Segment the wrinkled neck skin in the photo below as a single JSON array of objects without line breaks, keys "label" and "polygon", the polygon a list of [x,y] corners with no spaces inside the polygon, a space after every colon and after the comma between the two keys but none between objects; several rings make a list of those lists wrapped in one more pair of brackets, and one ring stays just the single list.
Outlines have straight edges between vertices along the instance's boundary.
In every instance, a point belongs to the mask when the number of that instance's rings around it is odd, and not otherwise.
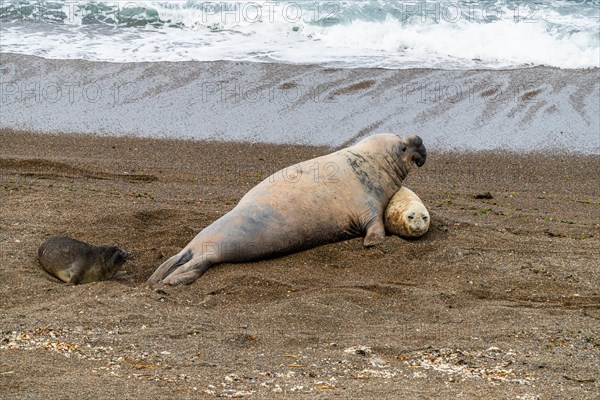
[{"label": "wrinkled neck skin", "polygon": [[402,185],[402,183],[412,168],[412,163],[405,162],[399,154],[402,154],[400,150],[404,145],[400,138],[396,143],[391,146],[384,146],[378,137],[375,137],[379,146],[379,150],[380,156],[383,161],[384,165],[383,171],[387,174],[398,190]]}]

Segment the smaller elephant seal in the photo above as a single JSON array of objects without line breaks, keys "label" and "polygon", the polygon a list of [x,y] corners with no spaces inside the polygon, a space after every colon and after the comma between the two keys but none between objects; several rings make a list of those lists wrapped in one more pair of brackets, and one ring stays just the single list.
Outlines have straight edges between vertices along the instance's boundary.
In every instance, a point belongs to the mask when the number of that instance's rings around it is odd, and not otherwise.
[{"label": "smaller elephant seal", "polygon": [[65,236],[54,236],[45,241],[41,246],[38,252],[39,263],[45,271],[63,281],[72,284],[81,284],[110,279],[130,257],[129,253],[117,247],[111,246],[94,246]]},{"label": "smaller elephant seal", "polygon": [[430,220],[428,211],[418,196],[412,191],[405,187],[401,187],[392,197],[386,208],[384,216],[385,227],[387,231],[404,238],[415,238],[423,236],[429,230]]}]

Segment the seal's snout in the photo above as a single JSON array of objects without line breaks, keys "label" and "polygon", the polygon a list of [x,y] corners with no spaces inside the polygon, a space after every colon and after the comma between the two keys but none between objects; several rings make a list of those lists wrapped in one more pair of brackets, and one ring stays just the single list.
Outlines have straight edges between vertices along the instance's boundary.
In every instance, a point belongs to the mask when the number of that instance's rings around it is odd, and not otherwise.
[{"label": "seal's snout", "polygon": [[422,167],[425,164],[426,156],[422,156],[422,157],[415,158],[415,163],[418,167]]},{"label": "seal's snout", "polygon": [[420,236],[424,234],[428,229],[428,227],[424,222],[418,221],[411,227],[413,232],[416,236]]},{"label": "seal's snout", "polygon": [[421,137],[417,135],[414,135],[410,137],[411,144],[417,148],[423,146],[423,141]]},{"label": "seal's snout", "polygon": [[427,156],[427,152],[422,139],[416,135],[409,138],[410,145],[414,148],[413,156],[413,160],[418,167],[422,167],[425,163]]},{"label": "seal's snout", "polygon": [[120,265],[133,258],[131,253],[117,247],[114,247],[110,248],[111,253],[112,251],[111,262],[115,265]]},{"label": "seal's snout", "polygon": [[423,139],[416,135],[406,136],[403,141],[405,148],[401,151],[405,152],[408,149],[407,153],[410,158],[405,158],[406,161],[411,161],[415,163],[418,167],[422,167],[425,163],[426,158],[427,160],[427,150],[425,150],[425,145],[423,145]]}]

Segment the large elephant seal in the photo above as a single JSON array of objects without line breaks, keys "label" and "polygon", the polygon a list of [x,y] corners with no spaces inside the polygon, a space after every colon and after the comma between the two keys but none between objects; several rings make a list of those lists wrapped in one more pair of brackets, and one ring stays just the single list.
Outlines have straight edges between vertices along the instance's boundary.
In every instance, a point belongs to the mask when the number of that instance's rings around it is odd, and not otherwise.
[{"label": "large elephant seal", "polygon": [[420,137],[412,136],[403,138],[392,134],[378,134],[367,138],[355,145],[324,156],[300,163],[277,172],[260,183],[248,192],[232,210],[204,229],[178,253],[163,263],[149,279],[149,283],[190,284],[211,266],[220,263],[244,262],[272,257],[359,236],[364,236],[364,246],[372,246],[384,240],[385,234],[383,215],[385,207],[414,165],[422,166],[426,159],[426,150]]},{"label": "large elephant seal", "polygon": [[95,246],[70,238],[62,236],[54,236],[45,241],[39,249],[38,256],[40,264],[45,271],[63,281],[72,284],[79,284],[111,279],[130,256],[128,253],[118,247],[110,246]]},{"label": "large elephant seal", "polygon": [[416,238],[422,236],[428,231],[430,223],[430,219],[428,211],[418,196],[412,191],[405,187],[401,187],[392,197],[386,208],[384,215],[384,223],[387,231],[404,238]]}]

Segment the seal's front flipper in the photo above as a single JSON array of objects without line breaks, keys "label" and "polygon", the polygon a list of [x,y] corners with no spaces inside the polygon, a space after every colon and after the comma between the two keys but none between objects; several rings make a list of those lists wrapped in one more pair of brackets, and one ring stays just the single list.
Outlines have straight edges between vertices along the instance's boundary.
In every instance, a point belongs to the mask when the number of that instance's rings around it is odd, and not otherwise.
[{"label": "seal's front flipper", "polygon": [[68,282],[67,283],[69,284],[76,285],[81,284],[85,274],[85,269],[84,264],[80,261],[75,261],[71,266],[69,269],[69,274],[70,274]]},{"label": "seal's front flipper", "polygon": [[385,238],[385,230],[383,220],[380,218],[378,218],[367,228],[365,238],[363,244],[366,247],[370,247],[374,246],[383,242]]}]

